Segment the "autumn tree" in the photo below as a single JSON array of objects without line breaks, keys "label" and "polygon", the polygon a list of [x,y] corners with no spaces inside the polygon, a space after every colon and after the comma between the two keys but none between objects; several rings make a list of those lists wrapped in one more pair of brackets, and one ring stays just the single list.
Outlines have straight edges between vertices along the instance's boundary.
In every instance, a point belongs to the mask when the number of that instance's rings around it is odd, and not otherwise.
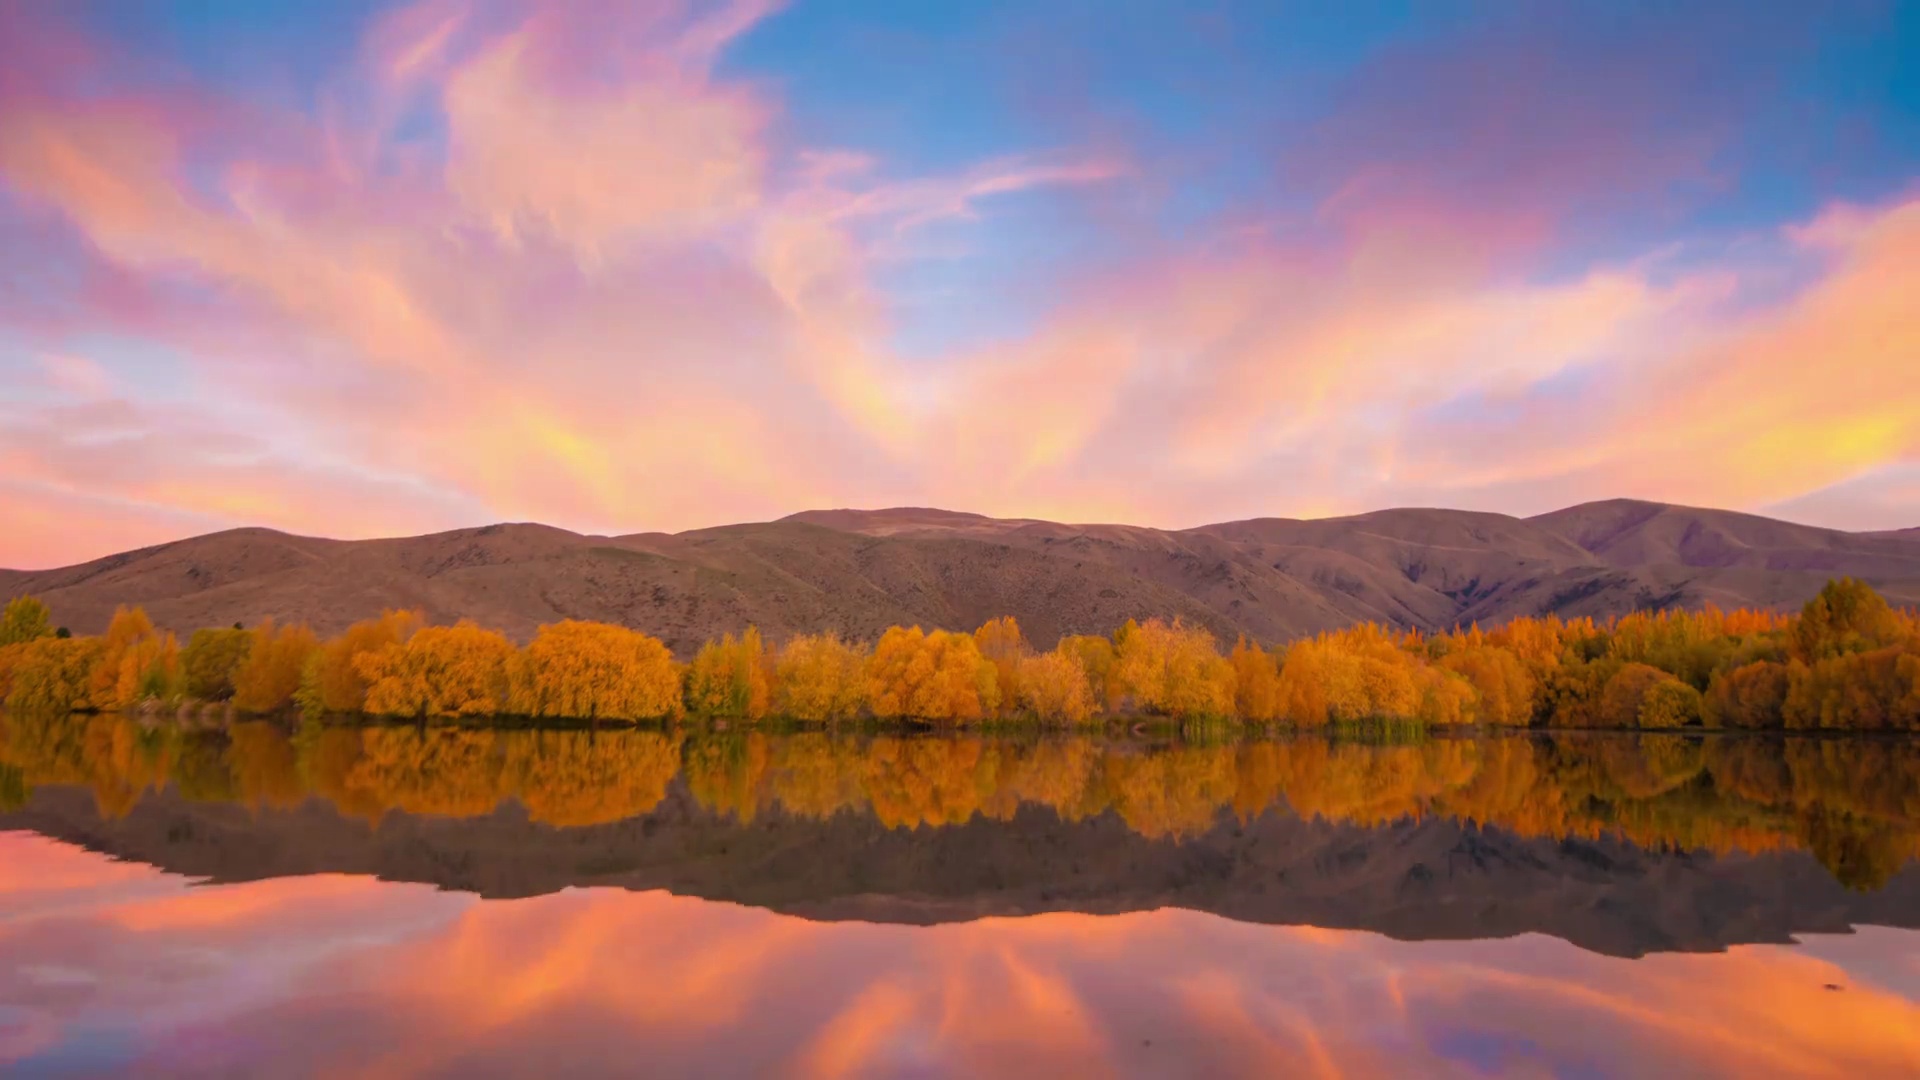
[{"label": "autumn tree", "polygon": [[1656,683],[1647,690],[1642,699],[1636,718],[1638,726],[1644,729],[1658,729],[1675,728],[1698,723],[1701,715],[1701,694],[1690,685],[1676,678],[1670,678]]},{"label": "autumn tree", "polygon": [[0,705],[4,703],[11,690],[14,672],[29,654],[33,643],[17,643],[0,647]]},{"label": "autumn tree", "polygon": [[1795,658],[1809,664],[1846,653],[1861,652],[1896,644],[1914,636],[1911,621],[1892,609],[1880,595],[1865,583],[1851,578],[1841,578],[1829,582],[1814,599],[1808,602],[1791,628],[1790,637]]},{"label": "autumn tree", "polygon": [[275,625],[272,619],[265,619],[253,629],[246,658],[233,675],[233,703],[240,711],[258,714],[272,713],[288,707],[299,687],[307,660],[318,644],[315,635],[305,624]]},{"label": "autumn tree", "polygon": [[1788,666],[1788,692],[1781,711],[1785,727],[1797,729],[1920,730],[1920,656],[1899,645],[1863,651],[1838,653],[1816,660],[1810,665],[1795,660]]},{"label": "autumn tree", "polygon": [[1725,631],[1730,621],[1725,613],[1710,605],[1702,611],[1669,610],[1654,612],[1633,612],[1616,619],[1608,628],[1608,656],[1624,663],[1641,663],[1660,669],[1699,689],[1707,688],[1712,672],[1722,666],[1739,643]]},{"label": "autumn tree", "polygon": [[182,691],[179,648],[173,634],[158,632],[142,607],[123,607],[116,609],[103,640],[104,649],[89,681],[89,698],[92,708],[106,710],[129,708],[141,700],[172,698]]},{"label": "autumn tree", "polygon": [[1559,727],[1596,727],[1606,725],[1602,715],[1602,699],[1607,685],[1625,664],[1613,659],[1593,660],[1572,660],[1551,670],[1543,687],[1540,709],[1548,725]]},{"label": "autumn tree", "polygon": [[[1280,672],[1279,691],[1282,714],[1292,723],[1310,726],[1372,718],[1414,719],[1427,702],[1421,659],[1400,648],[1384,629],[1374,624],[1363,624],[1296,642],[1289,646]],[[1433,683],[1437,690],[1446,684]],[[1448,700],[1441,698],[1436,709]]]},{"label": "autumn tree", "polygon": [[1430,726],[1450,726],[1474,722],[1482,697],[1469,680],[1456,671],[1443,667],[1431,666],[1423,668],[1417,667],[1411,672],[1417,693],[1417,701],[1411,719]]},{"label": "autumn tree", "polygon": [[1048,653],[1020,657],[1014,681],[1019,706],[1044,721],[1074,724],[1085,723],[1096,715],[1096,703],[1084,669],[1076,656],[1057,649]]},{"label": "autumn tree", "polygon": [[1197,717],[1224,717],[1233,715],[1235,688],[1234,667],[1218,653],[1212,633],[1203,628],[1187,626],[1177,619],[1170,623],[1155,618],[1128,631],[1119,646],[1111,679],[1120,685],[1138,710],[1180,718]]},{"label": "autumn tree", "polygon": [[830,633],[818,635],[801,635],[790,639],[779,653],[775,668],[775,709],[780,715],[811,722],[824,722],[856,718],[865,702],[864,657],[860,650]]},{"label": "autumn tree", "polygon": [[1709,725],[1745,728],[1777,728],[1784,725],[1783,711],[1790,687],[1790,673],[1787,664],[1757,661],[1717,674],[1712,680],[1703,704],[1703,716]]},{"label": "autumn tree", "polygon": [[121,605],[116,607],[102,640],[104,647],[99,663],[89,677],[89,707],[98,710],[123,708],[119,688],[122,671],[130,652],[140,643],[157,635],[157,631],[143,607]]},{"label": "autumn tree", "polygon": [[601,623],[568,620],[541,626],[532,642],[517,657],[511,668],[509,711],[524,716],[630,720],[659,718],[677,714],[680,706],[680,679],[668,650],[658,639],[624,627]]},{"label": "autumn tree", "polygon": [[44,602],[32,596],[22,595],[10,599],[0,617],[0,647],[28,643],[54,634],[50,623],[50,611]]},{"label": "autumn tree", "polygon": [[973,636],[979,654],[995,667],[997,685],[1002,706],[1011,708],[1019,701],[1020,689],[1018,680],[1021,660],[1029,656],[1031,651],[1015,618],[1009,615],[990,620],[975,631]]},{"label": "autumn tree", "polygon": [[1678,680],[1670,674],[1652,666],[1640,663],[1628,663],[1612,676],[1602,692],[1597,717],[1606,727],[1631,728],[1640,726],[1640,715],[1649,692],[1662,683]]},{"label": "autumn tree", "polygon": [[1109,713],[1118,711],[1124,696],[1124,688],[1110,678],[1117,656],[1113,639],[1098,635],[1073,635],[1062,638],[1056,646],[1056,651],[1074,658],[1085,673],[1096,710]]},{"label": "autumn tree", "polygon": [[1280,689],[1279,666],[1272,654],[1247,640],[1243,635],[1238,640],[1229,657],[1234,672],[1235,686],[1235,711],[1242,720],[1263,723],[1278,719],[1280,714]]},{"label": "autumn tree", "polygon": [[62,714],[91,706],[91,677],[104,661],[106,645],[102,638],[43,638],[22,646],[23,651],[14,662],[5,705],[9,711],[28,714]]},{"label": "autumn tree", "polygon": [[869,704],[876,717],[909,718],[960,724],[981,719],[999,707],[996,668],[980,654],[972,636],[939,630],[927,633],[916,627],[892,627],[881,637],[867,663],[866,676]]},{"label": "autumn tree", "polygon": [[234,695],[234,678],[247,658],[253,642],[253,634],[247,630],[228,628],[203,628],[194,632],[182,653],[181,660],[187,696],[203,701],[224,701]]},{"label": "autumn tree", "polygon": [[738,639],[728,632],[719,642],[709,641],[702,646],[685,674],[685,698],[687,710],[695,716],[757,719],[766,715],[771,704],[772,660],[757,628],[750,626]]},{"label": "autumn tree", "polygon": [[373,653],[361,653],[354,661],[357,673],[368,683],[365,710],[376,715],[423,717],[489,716],[503,712],[509,689],[509,668],[515,654],[514,644],[500,634],[464,620],[453,626],[427,627],[417,631],[403,644],[390,644]]},{"label": "autumn tree", "polygon": [[358,621],[341,634],[323,643],[309,655],[303,667],[294,697],[302,712],[310,716],[355,713],[364,710],[368,684],[354,664],[359,656],[378,652],[388,646],[405,644],[424,622],[424,616],[416,611],[387,610],[376,618]]},{"label": "autumn tree", "polygon": [[1476,691],[1476,715],[1480,722],[1500,726],[1524,726],[1532,722],[1538,687],[1522,661],[1512,652],[1492,644],[1455,650],[1438,661],[1438,667],[1462,676]]}]

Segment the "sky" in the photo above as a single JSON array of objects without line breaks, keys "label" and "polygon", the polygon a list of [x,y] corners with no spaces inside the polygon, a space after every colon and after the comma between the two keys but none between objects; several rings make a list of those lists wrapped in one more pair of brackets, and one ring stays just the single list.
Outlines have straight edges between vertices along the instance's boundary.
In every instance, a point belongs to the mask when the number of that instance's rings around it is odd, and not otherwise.
[{"label": "sky", "polygon": [[595,534],[684,529],[830,507],[928,505],[1000,515],[1182,527],[1255,516],[1326,516],[1408,504],[1534,514],[1590,499],[1632,497],[1738,509],[1853,530],[1920,526],[1920,64],[1920,4],[1775,3],[891,3],[848,0],[580,3],[218,0],[0,3],[0,566],[42,568],[237,525],[358,538],[530,519]]}]

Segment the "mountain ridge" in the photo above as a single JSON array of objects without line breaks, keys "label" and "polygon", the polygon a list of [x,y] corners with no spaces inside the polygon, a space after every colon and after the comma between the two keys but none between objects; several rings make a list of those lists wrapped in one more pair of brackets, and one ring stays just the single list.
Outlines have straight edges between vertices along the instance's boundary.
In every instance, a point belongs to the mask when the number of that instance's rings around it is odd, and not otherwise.
[{"label": "mountain ridge", "polygon": [[918,507],[805,511],[776,520],[666,533],[587,535],[530,522],[502,523],[409,537],[341,541],[253,527],[225,530],[41,571],[0,570],[0,595],[40,595],[58,622],[84,634],[103,629],[116,604],[143,604],[159,625],[181,632],[267,618],[307,621],[325,635],[392,606],[421,608],[434,622],[470,618],[524,641],[539,624],[570,617],[615,622],[656,634],[683,656],[708,638],[756,623],[774,639],[827,629],[864,640],[895,624],[963,629],[1011,613],[1042,648],[1066,633],[1106,633],[1129,618],[1178,617],[1232,637],[1278,642],[1362,621],[1427,630],[1541,614],[1606,617],[1637,609],[1716,605],[1795,608],[1833,576],[1861,577],[1902,605],[1920,604],[1920,533],[1849,533],[1734,512],[1631,500],[1606,500],[1530,517],[1432,508],[1395,508],[1324,519],[1254,518],[1171,530],[1121,524],[1074,524]]}]

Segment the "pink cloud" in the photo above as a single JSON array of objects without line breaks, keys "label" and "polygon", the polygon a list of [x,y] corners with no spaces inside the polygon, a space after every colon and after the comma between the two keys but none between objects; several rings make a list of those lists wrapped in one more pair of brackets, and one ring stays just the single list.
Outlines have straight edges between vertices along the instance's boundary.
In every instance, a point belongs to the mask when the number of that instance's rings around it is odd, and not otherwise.
[{"label": "pink cloud", "polygon": [[[313,119],[144,83],[139,66],[57,27],[29,26],[31,76],[0,77],[0,206],[39,250],[7,258],[66,267],[0,325],[30,351],[0,374],[11,400],[39,402],[47,379],[123,410],[110,440],[87,434],[104,416],[0,411],[0,448],[14,471],[0,498],[46,527],[0,541],[0,565],[90,556],[165,530],[258,523],[346,537],[519,518],[602,532],[691,527],[821,506],[913,501],[1035,516],[1124,518],[1158,524],[1452,499],[1528,511],[1573,494],[1636,494],[1747,506],[1773,504],[1915,456],[1913,398],[1895,374],[1915,332],[1899,301],[1913,265],[1910,202],[1836,209],[1767,236],[1766,254],[1694,259],[1676,274],[1662,249],[1541,276],[1547,241],[1587,195],[1700,176],[1713,118],[1664,133],[1648,87],[1571,115],[1495,92],[1524,74],[1559,79],[1538,55],[1478,80],[1473,51],[1408,61],[1434,98],[1411,106],[1362,86],[1301,167],[1319,169],[1325,196],[1307,212],[1247,230],[1237,212],[1183,236],[1132,235],[1133,252],[1062,281],[1035,330],[962,352],[906,358],[890,345],[904,318],[882,285],[919,257],[927,228],[970,229],[1019,193],[1051,188],[1085,198],[1156,197],[1150,161],[1083,145],[984,161],[940,175],[898,177],[871,149],[793,146],[774,90],[717,73],[721,51],[772,13],[766,4],[634,8],[616,26],[567,10],[426,1],[379,19]],[[1403,145],[1390,136],[1451,101],[1459,136]],[[1471,180],[1537,142],[1540,160],[1482,190]],[[1559,381],[1594,377],[1605,387],[1570,406],[1551,397]],[[400,139],[400,118],[426,114],[439,123],[440,140]],[[1816,377],[1799,357],[1844,355],[1842,378]],[[1784,302],[1755,300],[1782,277],[1805,282]]]}]

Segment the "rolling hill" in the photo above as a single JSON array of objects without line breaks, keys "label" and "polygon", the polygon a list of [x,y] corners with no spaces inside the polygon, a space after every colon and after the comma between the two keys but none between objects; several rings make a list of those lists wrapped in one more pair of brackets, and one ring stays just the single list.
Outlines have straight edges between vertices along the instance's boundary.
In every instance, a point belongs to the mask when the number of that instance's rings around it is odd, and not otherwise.
[{"label": "rolling hill", "polygon": [[1364,620],[1429,629],[1548,613],[1605,616],[1640,608],[1800,605],[1833,575],[1863,577],[1899,604],[1920,604],[1920,534],[1846,533],[1723,511],[1614,499],[1527,518],[1440,509],[1397,509],[1326,520],[1256,519],[1177,530],[995,518],[927,508],[809,511],[776,521],[664,534],[588,536],[536,524],[502,524],[409,538],[345,541],[295,536],[255,527],[210,534],[46,571],[0,571],[0,595],[35,594],[51,604],[56,621],[80,633],[101,631],[118,603],[140,603],[160,625],[180,631],[266,618],[303,620],[327,634],[388,607],[419,607],[435,622],[470,618],[525,640],[539,624],[568,617],[618,622],[658,635],[683,656],[707,638],[755,623],[776,641],[796,632],[830,630],[868,640],[893,623],[968,629],[998,614],[1013,614],[1040,647],[1067,633],[1107,632],[1129,617],[1177,616],[1231,637],[1279,641]]}]

